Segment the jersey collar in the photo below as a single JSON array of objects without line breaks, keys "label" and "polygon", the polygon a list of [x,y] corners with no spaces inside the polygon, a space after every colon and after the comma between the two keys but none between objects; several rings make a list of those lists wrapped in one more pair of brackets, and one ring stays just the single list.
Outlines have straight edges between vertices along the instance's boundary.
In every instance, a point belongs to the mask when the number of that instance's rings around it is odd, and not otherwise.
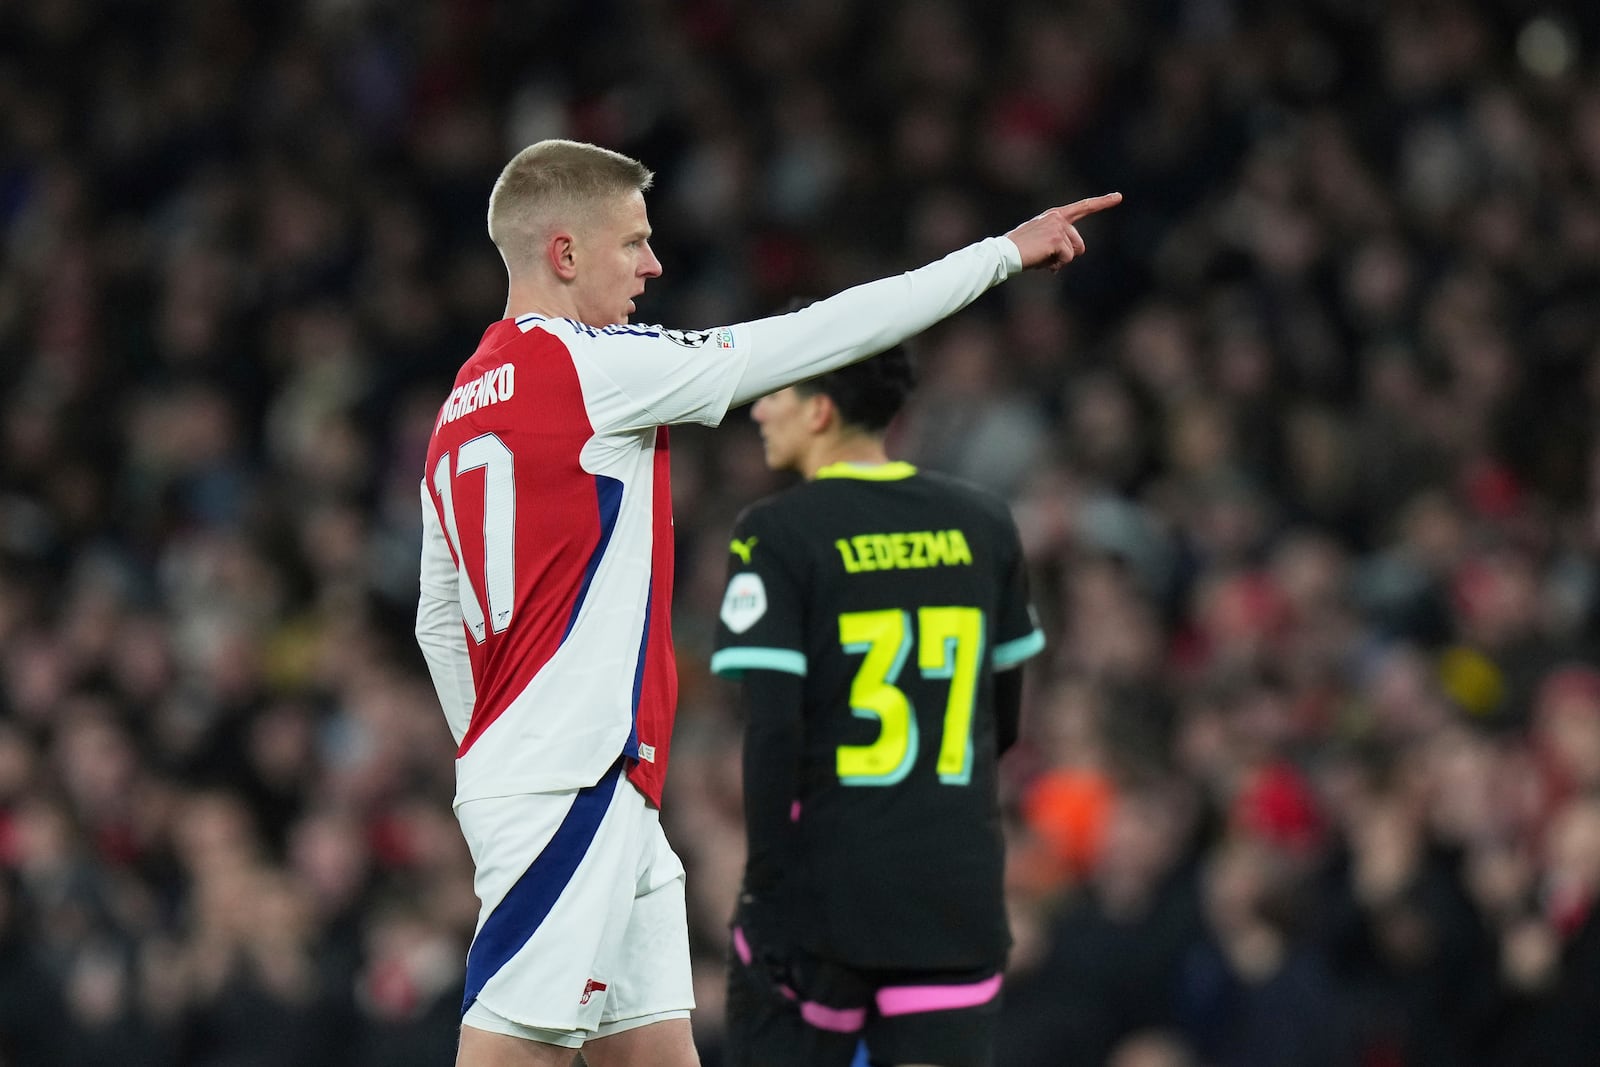
[{"label": "jersey collar", "polygon": [[901,461],[892,461],[881,464],[861,464],[844,461],[840,461],[825,466],[817,470],[814,479],[845,478],[873,481],[886,481],[901,480],[917,474],[917,468],[912,464]]}]

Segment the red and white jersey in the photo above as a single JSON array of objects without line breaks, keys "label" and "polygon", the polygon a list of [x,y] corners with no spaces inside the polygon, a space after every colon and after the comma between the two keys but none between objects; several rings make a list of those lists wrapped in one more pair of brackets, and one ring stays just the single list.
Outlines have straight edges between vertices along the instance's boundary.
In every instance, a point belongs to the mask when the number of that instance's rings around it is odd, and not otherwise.
[{"label": "red and white jersey", "polygon": [[991,237],[917,271],[860,286],[792,314],[703,331],[674,331],[643,325],[596,327],[531,314],[493,324],[457,375],[431,435],[422,485],[424,529],[417,636],[458,747],[456,804],[487,797],[585,788],[597,782],[620,754],[629,757],[629,778],[658,805],[665,773],[677,690],[671,633],[673,550],[667,425],[684,421],[715,425],[732,406],[887,348],[955,311],[1021,267],[1012,242]]},{"label": "red and white jersey", "polygon": [[621,752],[635,761],[630,777],[658,803],[677,694],[671,635],[673,544],[666,423],[720,421],[743,368],[730,339],[631,326],[597,329],[531,315],[491,325],[440,411],[429,446],[424,484],[423,592],[459,604],[475,694],[471,703],[445,706],[458,746],[458,799],[575,788],[594,784]]}]

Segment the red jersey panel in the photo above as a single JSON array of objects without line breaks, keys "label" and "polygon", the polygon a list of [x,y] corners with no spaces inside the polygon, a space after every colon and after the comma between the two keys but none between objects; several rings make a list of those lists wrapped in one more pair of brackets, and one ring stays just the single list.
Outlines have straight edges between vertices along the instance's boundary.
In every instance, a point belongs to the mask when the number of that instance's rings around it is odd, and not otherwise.
[{"label": "red jersey panel", "polygon": [[[583,787],[596,781],[620,754],[630,758],[629,776],[643,792],[659,804],[678,692],[670,628],[674,561],[667,429],[637,403],[632,425],[605,429],[628,410],[628,372],[651,369],[632,349],[651,344],[686,347],[634,326],[602,331],[531,317],[494,324],[459,374],[437,418],[425,464],[424,592],[459,602],[472,683],[471,707],[445,710],[457,742],[458,803],[476,797]],[[689,390],[690,404],[726,406],[719,381]],[[651,374],[652,402],[660,409],[664,397]],[[616,348],[628,349],[622,361],[606,358]]]}]

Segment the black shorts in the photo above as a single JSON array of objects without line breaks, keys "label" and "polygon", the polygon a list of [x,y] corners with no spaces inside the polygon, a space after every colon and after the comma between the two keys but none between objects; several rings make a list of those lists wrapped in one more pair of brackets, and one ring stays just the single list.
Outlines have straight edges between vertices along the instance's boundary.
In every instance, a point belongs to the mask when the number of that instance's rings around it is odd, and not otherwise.
[{"label": "black shorts", "polygon": [[851,1067],[859,1043],[865,1041],[871,1064],[927,1064],[942,1067],[989,1067],[999,1009],[1000,974],[995,969],[955,972],[856,969],[813,958],[798,959],[782,974],[750,957],[736,931],[735,951],[730,954],[726,1048],[729,1067]]}]

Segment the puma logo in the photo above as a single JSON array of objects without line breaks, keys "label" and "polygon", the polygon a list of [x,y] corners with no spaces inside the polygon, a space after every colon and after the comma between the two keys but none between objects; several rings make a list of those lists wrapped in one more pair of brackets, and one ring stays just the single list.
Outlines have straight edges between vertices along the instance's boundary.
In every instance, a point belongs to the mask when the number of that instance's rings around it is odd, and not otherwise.
[{"label": "puma logo", "polygon": [[750,565],[752,552],[759,538],[753,536],[745,540],[733,539],[730,543],[730,551],[739,557],[746,565]]}]

